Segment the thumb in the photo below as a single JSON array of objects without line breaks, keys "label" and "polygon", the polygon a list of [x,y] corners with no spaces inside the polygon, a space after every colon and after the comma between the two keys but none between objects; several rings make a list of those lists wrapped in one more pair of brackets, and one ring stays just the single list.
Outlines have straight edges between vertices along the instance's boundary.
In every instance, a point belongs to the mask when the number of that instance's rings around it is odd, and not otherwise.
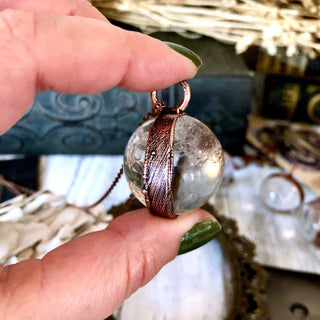
[{"label": "thumb", "polygon": [[[74,240],[52,251],[41,260],[31,260],[7,267],[0,274],[0,279],[6,279],[0,283],[6,283],[5,294],[6,299],[0,299],[0,319],[103,319],[117,309],[127,297],[151,280],[163,266],[175,257],[180,247],[180,252],[190,250],[187,245],[199,246],[211,239],[219,232],[220,226],[209,213],[200,209],[172,220],[157,217],[152,215],[145,209],[140,209],[126,214],[114,220],[106,230],[89,234]],[[197,232],[201,239],[196,244],[192,238]],[[205,238],[201,237],[201,226],[206,225]],[[1,317],[3,311],[6,306],[6,313]],[[189,229],[193,231],[186,234]]]}]

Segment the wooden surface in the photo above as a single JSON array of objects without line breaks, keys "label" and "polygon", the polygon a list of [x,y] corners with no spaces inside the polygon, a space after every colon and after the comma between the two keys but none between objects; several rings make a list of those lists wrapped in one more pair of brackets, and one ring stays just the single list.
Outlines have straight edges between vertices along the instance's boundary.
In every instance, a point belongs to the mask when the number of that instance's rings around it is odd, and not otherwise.
[{"label": "wooden surface", "polygon": [[[240,233],[255,243],[257,256],[256,260],[263,265],[281,269],[320,274],[320,250],[304,238],[297,217],[293,214],[277,214],[265,208],[259,200],[257,192],[263,178],[268,174],[275,171],[275,168],[262,168],[255,164],[235,172],[235,181],[227,187],[221,187],[213,202],[220,214],[237,220]],[[122,165],[122,156],[88,156],[84,157],[74,156],[50,156],[41,158],[40,183],[42,188],[51,190],[59,194],[66,194],[68,202],[74,202],[78,204],[90,204],[99,198],[110,185]],[[122,178],[116,188],[104,203],[107,209],[126,200],[130,193],[125,178]],[[312,198],[313,194],[307,193],[307,200]]]},{"label": "wooden surface", "polygon": [[[305,239],[298,216],[295,212],[288,214],[272,212],[264,206],[261,202],[258,194],[262,180],[272,172],[279,172],[279,168],[262,168],[253,164],[242,170],[235,171],[235,181],[226,187],[221,187],[216,196],[212,201],[219,213],[236,220],[239,228],[239,233],[244,235],[256,245],[256,261],[265,266],[287,270],[311,273],[320,274],[320,249]],[[313,199],[314,195],[309,190],[305,188],[306,201]]]}]

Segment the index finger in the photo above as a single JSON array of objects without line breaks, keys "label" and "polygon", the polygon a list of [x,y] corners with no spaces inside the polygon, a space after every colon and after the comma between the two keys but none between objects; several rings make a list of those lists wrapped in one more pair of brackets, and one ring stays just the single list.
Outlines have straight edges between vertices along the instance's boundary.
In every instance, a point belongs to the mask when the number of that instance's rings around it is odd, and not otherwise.
[{"label": "index finger", "polygon": [[193,77],[198,69],[191,60],[179,54],[160,41],[142,34],[128,31],[97,20],[80,17],[45,15],[9,10],[0,13],[0,80],[0,103],[2,116],[0,124],[0,134],[11,127],[23,114],[32,103],[36,92],[49,89],[59,92],[70,93],[84,93],[91,94],[101,92],[118,85],[134,91],[151,91],[167,87],[179,81]]},{"label": "index finger", "polygon": [[81,16],[96,19],[103,21],[108,22],[105,16],[96,9],[89,1],[85,0],[20,0],[0,0],[0,10],[11,9],[27,11],[37,13],[55,14],[60,15]]}]

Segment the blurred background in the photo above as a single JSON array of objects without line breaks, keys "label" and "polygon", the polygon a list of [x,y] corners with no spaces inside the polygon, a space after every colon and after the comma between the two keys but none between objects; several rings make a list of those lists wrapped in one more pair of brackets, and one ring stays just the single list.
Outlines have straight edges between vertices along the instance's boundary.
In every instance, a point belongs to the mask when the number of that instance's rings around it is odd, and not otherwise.
[{"label": "blurred background", "polygon": [[[205,123],[219,139],[225,152],[225,172],[221,186],[209,203],[225,228],[223,236],[187,258],[180,258],[171,267],[175,275],[182,269],[186,276],[170,278],[170,272],[165,270],[155,282],[124,304],[114,317],[118,319],[305,319],[320,319],[320,50],[320,3],[315,0],[168,0],[102,0],[92,2],[112,23],[126,29],[146,33],[161,40],[178,43],[196,52],[204,61],[197,77],[189,81],[192,93],[187,113]],[[50,231],[52,220],[41,220],[48,228],[48,234],[38,233],[34,220],[21,218],[36,213],[49,206],[56,208],[63,202],[80,206],[93,203],[108,189],[121,167],[123,153],[129,138],[141,120],[152,107],[149,94],[132,92],[118,88],[94,95],[78,95],[60,94],[50,91],[39,93],[26,115],[11,129],[0,137],[0,196],[0,243],[3,253],[0,262],[4,264],[15,263],[29,257],[39,257],[59,245],[81,234],[104,227],[115,215],[111,206],[123,204],[131,194],[123,176],[98,211],[104,222],[99,226],[96,220],[67,219]],[[181,101],[182,93],[180,85],[161,90],[160,98],[173,107]],[[1,223],[9,223],[13,234],[24,231],[20,243],[8,244],[8,237],[1,234]],[[187,304],[161,304],[168,291],[177,290],[177,295]],[[69,231],[61,232],[62,225],[70,225]],[[192,300],[186,300],[190,292],[195,292]],[[43,197],[44,190],[48,190],[50,197]],[[184,266],[194,264],[192,272]],[[213,283],[219,283],[216,290],[212,290]],[[51,195],[62,195],[59,201]],[[28,232],[37,235],[29,238]],[[42,244],[41,250],[37,251],[38,244]],[[40,190],[41,200],[35,190]],[[138,310],[145,310],[140,317]]]}]

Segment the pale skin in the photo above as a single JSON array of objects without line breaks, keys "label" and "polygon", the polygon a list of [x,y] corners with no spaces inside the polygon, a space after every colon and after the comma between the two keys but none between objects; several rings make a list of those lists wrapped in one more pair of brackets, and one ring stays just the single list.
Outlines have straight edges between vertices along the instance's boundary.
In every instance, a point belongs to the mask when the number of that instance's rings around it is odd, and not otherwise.
[{"label": "pale skin", "polygon": [[[21,118],[33,102],[36,93],[49,88],[57,92],[90,94],[104,91],[118,85],[129,90],[146,92],[167,87],[179,81],[193,77],[197,72],[196,66],[188,59],[172,50],[162,42],[141,34],[125,31],[112,25],[94,8],[86,0],[0,0],[0,106],[1,110],[0,133],[4,133]],[[104,319],[120,306],[124,299],[153,278],[162,267],[176,256],[181,238],[194,224],[212,216],[203,210],[197,210],[173,220],[152,216],[145,208],[125,214],[114,220],[106,230],[89,234],[72,241],[52,251],[41,260],[29,260],[7,267],[0,266],[0,319],[47,319]]]}]

